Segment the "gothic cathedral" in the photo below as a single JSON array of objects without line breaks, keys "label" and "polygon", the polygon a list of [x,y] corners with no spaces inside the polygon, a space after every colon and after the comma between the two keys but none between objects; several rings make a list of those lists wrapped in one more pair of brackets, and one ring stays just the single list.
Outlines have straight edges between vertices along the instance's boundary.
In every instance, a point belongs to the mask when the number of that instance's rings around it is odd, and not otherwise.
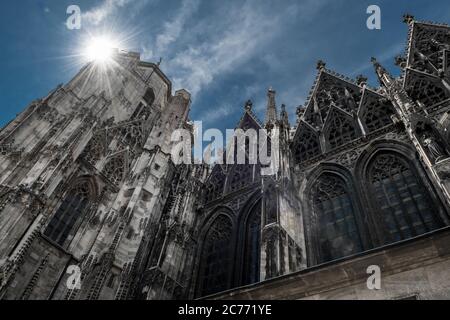
[{"label": "gothic cathedral", "polygon": [[[297,109],[297,120],[291,123],[284,105],[277,106],[275,89],[268,89],[265,120],[261,122],[253,112],[251,100],[247,102],[237,128],[279,130],[279,167],[271,174],[263,176],[260,164],[175,164],[171,155],[171,135],[177,129],[195,130],[189,116],[191,97],[186,90],[172,91],[171,82],[156,64],[141,61],[138,53],[119,51],[108,69],[89,62],[68,84],[59,86],[42,99],[34,101],[0,131],[0,299],[310,299],[413,299],[450,298],[450,26],[416,21],[411,15],[404,15],[409,31],[405,53],[395,59],[402,75],[394,77],[373,57],[372,62],[379,81],[379,88],[370,87],[363,75],[351,80],[328,69],[323,61],[318,62],[316,80],[305,105]],[[368,267],[380,268],[383,284],[380,290],[369,290],[366,284]]]}]

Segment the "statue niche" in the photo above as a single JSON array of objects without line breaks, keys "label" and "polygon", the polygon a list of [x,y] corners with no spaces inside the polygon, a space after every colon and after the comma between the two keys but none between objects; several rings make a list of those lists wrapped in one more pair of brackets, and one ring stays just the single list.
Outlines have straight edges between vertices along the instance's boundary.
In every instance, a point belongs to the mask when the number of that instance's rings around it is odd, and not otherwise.
[{"label": "statue niche", "polygon": [[449,157],[449,155],[446,149],[444,144],[441,140],[433,131],[429,130],[429,131],[424,132],[421,136],[420,140],[422,145],[430,160],[434,163],[436,163]]},{"label": "statue niche", "polygon": [[432,120],[421,117],[414,117],[412,122],[415,133],[419,140],[426,154],[430,161],[434,164],[448,158],[450,154],[448,146],[443,135]]}]

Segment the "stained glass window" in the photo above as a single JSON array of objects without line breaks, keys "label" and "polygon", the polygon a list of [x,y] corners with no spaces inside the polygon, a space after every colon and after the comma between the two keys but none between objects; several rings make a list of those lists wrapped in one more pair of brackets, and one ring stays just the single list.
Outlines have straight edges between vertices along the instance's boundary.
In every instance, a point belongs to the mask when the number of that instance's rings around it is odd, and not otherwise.
[{"label": "stained glass window", "polygon": [[422,234],[442,226],[442,222],[437,213],[438,211],[433,202],[428,191],[424,186],[420,179],[411,168],[407,160],[392,154],[380,154],[374,159],[369,168],[370,181],[376,202],[380,210],[381,218],[386,231],[386,242],[398,241]]},{"label": "stained glass window", "polygon": [[214,222],[208,231],[205,238],[200,258],[199,289],[199,295],[204,296],[223,291],[230,288],[233,267],[232,254],[232,224],[229,218],[221,214]]},{"label": "stained glass window", "polygon": [[346,256],[358,252],[362,250],[362,244],[355,218],[355,212],[353,203],[344,180],[335,175],[329,174],[324,174],[319,179],[313,188],[313,196],[314,212],[316,216],[316,220],[314,224],[318,245],[319,256],[318,258],[319,262],[325,262]]},{"label": "stained glass window", "polygon": [[89,203],[89,191],[87,184],[83,183],[78,185],[70,191],[68,193],[47,227],[44,234],[52,240],[62,246],[73,229],[76,223],[85,213]]},{"label": "stained glass window", "polygon": [[244,255],[244,268],[243,281],[242,285],[250,284],[254,283],[259,282],[260,278],[260,257],[261,225],[261,203],[259,202],[253,209],[247,220],[246,227]]}]

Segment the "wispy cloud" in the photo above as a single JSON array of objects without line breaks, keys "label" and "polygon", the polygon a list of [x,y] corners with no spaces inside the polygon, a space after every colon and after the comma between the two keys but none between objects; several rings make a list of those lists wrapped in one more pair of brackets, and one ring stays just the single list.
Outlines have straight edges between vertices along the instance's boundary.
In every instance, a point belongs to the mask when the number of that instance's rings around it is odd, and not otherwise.
[{"label": "wispy cloud", "polygon": [[228,116],[232,114],[234,110],[233,106],[229,104],[225,104],[217,108],[218,107],[216,107],[205,112],[205,114],[204,119],[205,123],[209,123],[214,122],[220,119]]},{"label": "wispy cloud", "polygon": [[105,0],[99,5],[94,7],[90,10],[83,13],[82,17],[84,22],[90,25],[96,26],[104,22],[113,15],[117,14],[120,9],[130,4],[137,5],[142,5],[147,3],[147,0],[136,1],[130,0]]},{"label": "wispy cloud", "polygon": [[[387,49],[382,51],[376,56],[375,57],[380,63],[384,63],[394,59],[394,57],[402,53],[404,49],[405,45],[402,43],[396,43]],[[368,58],[367,61],[356,67],[352,73],[351,72],[351,76],[355,76],[372,69],[373,67]]]},{"label": "wispy cloud", "polygon": [[163,33],[159,34],[156,39],[156,45],[158,52],[165,52],[170,44],[176,41],[180,35],[186,22],[198,8],[200,1],[198,0],[185,0],[182,4],[181,8],[176,15],[174,19],[164,24],[164,29]]},{"label": "wispy cloud", "polygon": [[216,7],[216,11],[198,21],[189,21],[198,8],[199,0],[184,0],[182,5],[172,20],[166,23],[161,34],[157,36],[154,44],[144,46],[144,58],[154,59],[159,55],[168,57],[164,66],[165,71],[171,76],[175,87],[183,87],[187,89],[195,96],[203,89],[214,81],[217,77],[228,74],[241,67],[245,63],[261,53],[282,30],[286,22],[294,16],[298,19],[308,15],[317,6],[314,1],[306,1],[306,7],[302,4],[303,10],[299,11],[300,5],[294,4],[276,12],[273,9],[273,4],[254,0],[243,3],[225,3],[220,6]]}]

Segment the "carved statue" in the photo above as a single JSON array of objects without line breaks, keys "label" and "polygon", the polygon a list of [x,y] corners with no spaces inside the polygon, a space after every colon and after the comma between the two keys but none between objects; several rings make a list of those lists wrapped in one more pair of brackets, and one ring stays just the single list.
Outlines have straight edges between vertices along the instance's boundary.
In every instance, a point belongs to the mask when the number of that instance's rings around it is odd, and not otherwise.
[{"label": "carved statue", "polygon": [[424,134],[422,137],[423,146],[427,149],[429,154],[434,161],[437,162],[441,160],[447,156],[445,151],[438,142],[436,138],[431,134]]}]

